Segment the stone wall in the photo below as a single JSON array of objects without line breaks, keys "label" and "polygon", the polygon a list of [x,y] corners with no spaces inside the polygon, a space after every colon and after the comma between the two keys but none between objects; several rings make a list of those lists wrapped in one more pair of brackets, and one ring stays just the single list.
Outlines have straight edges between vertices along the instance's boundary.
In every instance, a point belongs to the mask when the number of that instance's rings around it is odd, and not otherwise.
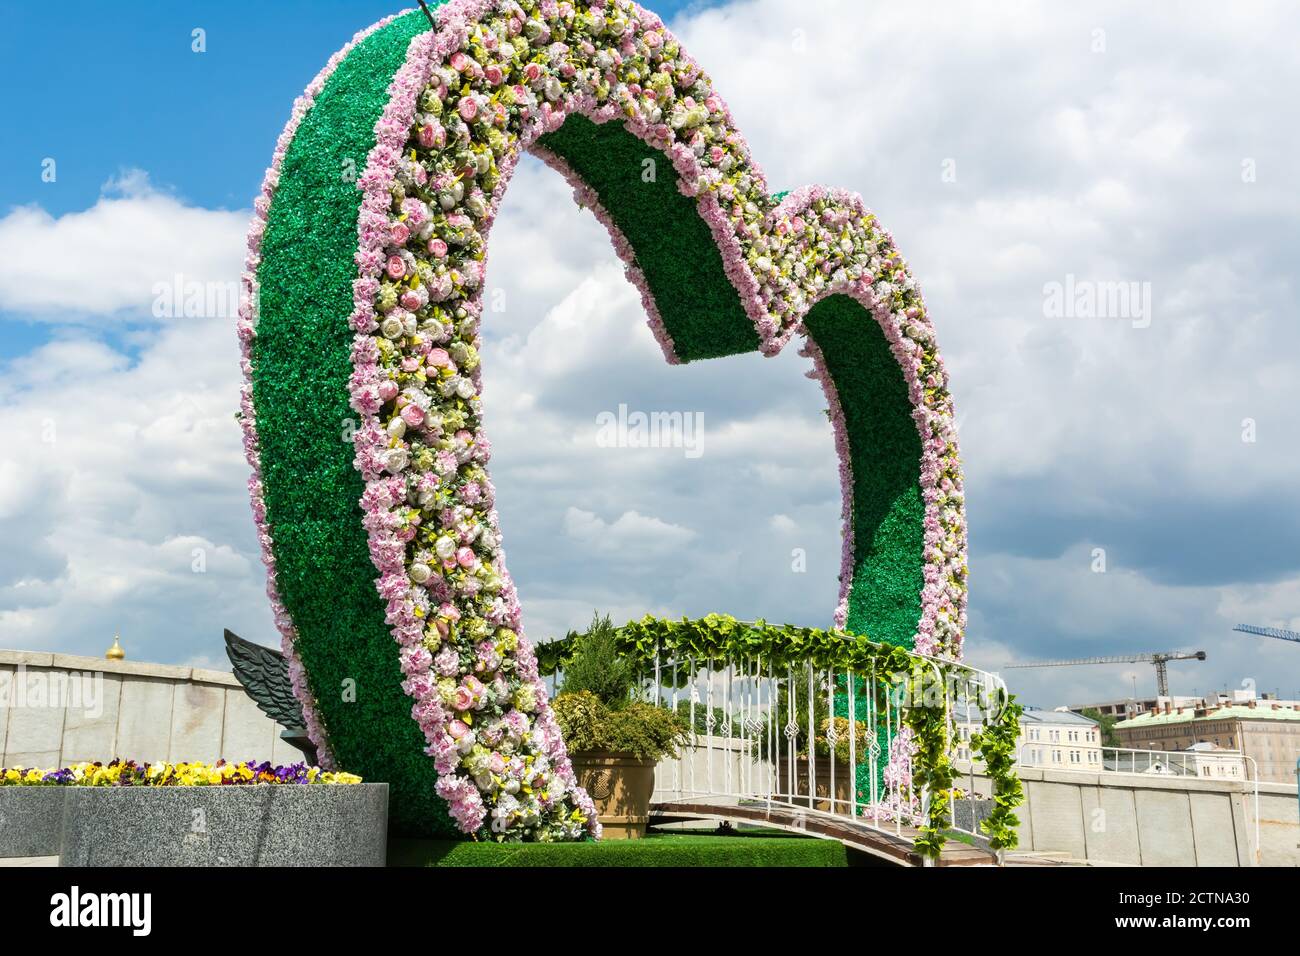
[{"label": "stone wall", "polygon": [[52,768],[79,761],[104,761],[116,757],[148,761],[268,760],[285,765],[302,760],[302,754],[279,738],[281,727],[261,713],[230,672],[39,652],[0,650],[0,766]]},{"label": "stone wall", "polygon": [[[1065,854],[1078,859],[1129,865],[1200,866],[1300,866],[1300,823],[1296,787],[1272,783],[1258,784],[1258,811],[1252,782],[1156,775],[1062,771],[1021,767],[1019,771],[1026,793],[1026,803],[1018,810],[1020,850]],[[988,780],[976,774],[974,793],[987,796]],[[965,765],[957,786],[970,789]]]}]

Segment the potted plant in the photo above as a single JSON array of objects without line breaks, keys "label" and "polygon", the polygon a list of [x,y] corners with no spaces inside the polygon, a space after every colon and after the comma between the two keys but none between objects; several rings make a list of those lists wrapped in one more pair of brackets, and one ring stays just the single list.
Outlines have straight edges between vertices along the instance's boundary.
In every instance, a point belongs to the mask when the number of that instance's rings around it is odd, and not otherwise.
[{"label": "potted plant", "polygon": [[565,738],[578,781],[593,799],[606,839],[639,839],[646,831],[655,767],[660,759],[677,755],[677,747],[687,739],[689,729],[685,721],[668,709],[640,699],[637,693],[640,683],[629,664],[617,651],[614,628],[609,617],[596,616],[587,632],[569,635],[572,647],[552,710]]}]

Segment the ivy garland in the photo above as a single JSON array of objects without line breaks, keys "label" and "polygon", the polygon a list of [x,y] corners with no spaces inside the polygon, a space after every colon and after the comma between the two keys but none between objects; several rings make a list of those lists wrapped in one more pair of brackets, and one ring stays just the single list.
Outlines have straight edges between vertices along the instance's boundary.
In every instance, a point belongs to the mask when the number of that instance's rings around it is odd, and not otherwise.
[{"label": "ivy garland", "polygon": [[1002,708],[997,720],[972,736],[971,744],[973,752],[979,754],[985,765],[987,774],[992,784],[993,812],[981,823],[981,829],[990,837],[990,846],[998,851],[1014,849],[1018,843],[1017,828],[1020,822],[1015,812],[1024,800],[1023,785],[1015,770],[1015,756],[1023,707],[1011,697]]},{"label": "ivy garland", "polygon": [[[746,623],[728,615],[711,614],[702,618],[674,620],[647,615],[616,630],[615,642],[621,654],[646,672],[667,653],[679,660],[694,659],[700,663],[759,659],[775,668],[806,666],[879,675],[872,688],[877,706],[902,700],[901,725],[911,731],[913,749],[911,786],[929,796],[915,846],[920,855],[937,860],[947,839],[956,771],[952,756],[952,718],[946,708],[926,705],[926,686],[937,682],[946,687],[961,664],[918,656],[900,647],[879,643],[839,628],[826,629],[755,621]],[[1018,843],[1015,810],[1023,802],[1023,789],[1015,770],[1014,757],[1022,707],[1010,697],[992,709],[988,724],[972,738],[972,749],[984,761],[992,786],[994,812],[980,825],[995,850],[1013,849]],[[573,635],[536,646],[539,671],[548,676],[562,670],[574,651]],[[660,686],[670,686],[670,675],[660,670]],[[681,673],[677,684],[689,682],[689,674]]]}]

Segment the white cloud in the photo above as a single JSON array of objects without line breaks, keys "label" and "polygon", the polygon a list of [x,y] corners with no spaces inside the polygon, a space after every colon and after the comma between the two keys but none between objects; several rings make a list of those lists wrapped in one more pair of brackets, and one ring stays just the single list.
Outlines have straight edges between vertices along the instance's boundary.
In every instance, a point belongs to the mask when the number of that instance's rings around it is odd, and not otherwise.
[{"label": "white cloud", "polygon": [[156,299],[164,307],[170,289],[179,283],[182,291],[203,290],[205,299],[232,316],[242,264],[250,213],[212,210],[192,206],[153,187],[144,173],[133,169],[122,178],[107,183],[97,203],[89,209],[54,217],[36,205],[13,208],[0,221],[0,311],[22,312],[38,319],[55,320],[124,314],[135,317],[152,316]]},{"label": "white cloud", "polygon": [[609,555],[621,555],[634,561],[646,554],[674,552],[696,537],[694,530],[665,522],[658,518],[639,514],[635,511],[625,511],[612,522],[607,522],[594,513],[571,506],[565,513],[564,528],[569,537],[583,545]]}]

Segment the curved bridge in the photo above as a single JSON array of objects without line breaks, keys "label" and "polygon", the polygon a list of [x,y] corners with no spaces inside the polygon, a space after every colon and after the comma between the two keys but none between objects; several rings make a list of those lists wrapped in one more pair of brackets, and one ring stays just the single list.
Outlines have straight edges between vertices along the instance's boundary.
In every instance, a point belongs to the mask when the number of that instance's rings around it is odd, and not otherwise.
[{"label": "curved bridge", "polygon": [[[836,813],[784,803],[699,797],[655,802],[650,806],[651,825],[692,822],[745,823],[837,841],[848,847],[889,863],[904,866],[922,866],[928,863],[915,849],[916,828],[902,825],[888,830],[876,827],[865,821]],[[989,866],[999,864],[994,851],[956,841],[950,841],[944,846],[937,866]]]}]

